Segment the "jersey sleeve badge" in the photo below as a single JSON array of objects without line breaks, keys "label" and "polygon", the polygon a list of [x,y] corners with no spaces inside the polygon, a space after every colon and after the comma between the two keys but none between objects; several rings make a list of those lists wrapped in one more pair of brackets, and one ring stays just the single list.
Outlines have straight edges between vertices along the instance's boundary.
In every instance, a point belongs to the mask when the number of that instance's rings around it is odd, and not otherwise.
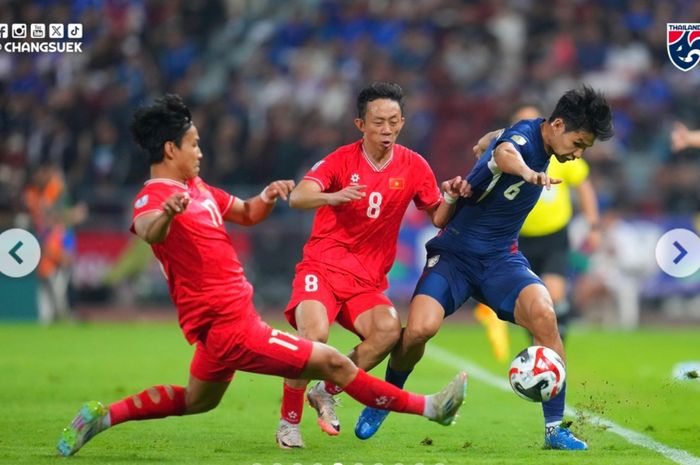
[{"label": "jersey sleeve badge", "polygon": [[527,143],[527,139],[524,139],[526,138],[522,136],[517,134],[514,134],[509,138],[517,144],[521,146],[525,145]]},{"label": "jersey sleeve badge", "polygon": [[431,268],[435,266],[438,262],[440,258],[440,255],[435,255],[431,257],[430,257],[427,262],[427,268]]},{"label": "jersey sleeve badge", "polygon": [[136,200],[134,205],[136,209],[138,209],[143,207],[148,203],[149,197],[147,193]]}]

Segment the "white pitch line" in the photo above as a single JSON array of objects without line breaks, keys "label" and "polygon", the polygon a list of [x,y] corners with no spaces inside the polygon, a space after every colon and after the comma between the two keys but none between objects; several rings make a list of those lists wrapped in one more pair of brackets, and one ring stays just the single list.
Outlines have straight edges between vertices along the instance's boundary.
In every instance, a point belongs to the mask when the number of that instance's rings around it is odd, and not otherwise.
[{"label": "white pitch line", "polygon": [[[700,465],[700,459],[684,450],[671,447],[657,441],[645,435],[623,427],[611,421],[595,415],[584,410],[578,410],[572,407],[566,407],[566,414],[570,416],[577,416],[578,411],[591,424],[604,427],[609,431],[620,436],[630,443],[652,450],[680,465]],[[499,389],[506,391],[512,391],[505,377],[495,375],[472,362],[431,344],[427,347],[426,354],[435,361],[460,369],[466,370],[470,378],[477,379]]]}]

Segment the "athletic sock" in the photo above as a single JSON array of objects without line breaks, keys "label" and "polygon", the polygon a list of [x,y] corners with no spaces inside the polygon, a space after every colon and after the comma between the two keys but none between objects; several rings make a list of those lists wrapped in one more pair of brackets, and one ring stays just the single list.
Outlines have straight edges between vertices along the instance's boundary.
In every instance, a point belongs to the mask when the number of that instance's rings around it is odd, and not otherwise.
[{"label": "athletic sock", "polygon": [[[391,368],[389,364],[387,364],[385,375],[385,380],[389,383],[400,388],[403,388],[407,379],[413,370],[411,370],[404,372],[395,370]],[[324,381],[324,387],[326,392],[332,395],[336,395],[343,391],[344,389],[328,381]]]},{"label": "athletic sock", "polygon": [[400,388],[403,388],[407,379],[413,370],[405,371],[397,371],[391,368],[390,364],[387,364],[385,375],[385,380],[391,384]]},{"label": "athletic sock", "polygon": [[549,426],[561,423],[564,415],[566,391],[566,384],[565,382],[560,393],[550,400],[542,403],[542,408],[544,416],[545,425]]},{"label": "athletic sock", "polygon": [[159,385],[150,388],[140,393],[133,395],[114,403],[109,406],[110,425],[113,426],[126,421],[152,419],[163,418],[169,416],[180,416],[184,414],[186,406],[185,403],[185,388],[180,386],[163,385]]},{"label": "athletic sock", "polygon": [[281,409],[281,419],[286,421],[291,424],[299,424],[302,416],[304,403],[305,388],[293,388],[284,383],[283,388],[283,397]]},{"label": "athletic sock", "polygon": [[419,415],[424,415],[426,396],[414,394],[403,390],[387,382],[371,376],[361,369],[358,369],[358,375],[343,389],[346,393],[366,406],[379,409],[388,410]]},{"label": "athletic sock", "polygon": [[342,392],[343,392],[343,388],[340,387],[333,383],[328,381],[324,381],[324,389],[328,394],[332,395],[336,395]]}]

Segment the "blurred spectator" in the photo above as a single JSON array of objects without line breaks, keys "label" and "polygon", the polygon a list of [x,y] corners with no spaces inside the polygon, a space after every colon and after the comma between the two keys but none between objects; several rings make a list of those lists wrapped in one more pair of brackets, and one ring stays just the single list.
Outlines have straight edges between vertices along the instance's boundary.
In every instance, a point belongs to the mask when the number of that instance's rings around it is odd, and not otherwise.
[{"label": "blurred spectator", "polygon": [[[696,185],[700,157],[686,153],[669,154],[668,129],[679,118],[696,127],[700,113],[700,72],[681,72],[669,62],[666,47],[666,22],[700,22],[698,2],[665,0],[542,2],[523,0],[465,2],[457,0],[299,0],[290,2],[231,0],[180,2],[111,1],[25,2],[14,0],[0,3],[2,23],[83,23],[83,54],[0,53],[0,138],[6,142],[0,150],[0,223],[9,225],[20,208],[22,187],[36,167],[48,162],[61,168],[66,178],[65,191],[90,201],[90,222],[120,227],[124,202],[142,181],[144,171],[127,130],[130,111],[141,102],[169,91],[181,94],[207,133],[203,171],[210,179],[245,185],[253,193],[273,172],[290,177],[305,172],[318,156],[352,135],[348,98],[371,80],[395,80],[408,92],[407,129],[399,142],[425,154],[439,178],[453,177],[455,166],[464,171],[473,144],[482,133],[504,125],[512,101],[529,100],[547,107],[565,90],[583,81],[606,92],[614,106],[617,137],[590,155],[592,180],[605,200],[624,190],[630,204],[630,214],[657,214],[666,210],[688,215],[699,211],[700,197]],[[697,146],[695,132],[679,125],[671,134],[673,152],[682,152],[681,147]],[[620,166],[620,159],[630,159],[625,165],[626,180],[608,166]]]},{"label": "blurred spectator", "polygon": [[[417,135],[405,134],[406,141],[426,153],[438,173],[447,173],[462,160],[478,135],[505,122],[504,102],[536,99],[546,106],[553,95],[583,79],[608,91],[623,112],[615,121],[623,126],[618,144],[634,148],[651,164],[648,171],[663,170],[663,123],[678,101],[684,114],[698,113],[698,101],[686,97],[697,92],[700,80],[677,75],[666,56],[663,25],[674,16],[691,22],[697,13],[691,2],[658,1],[611,2],[595,0],[547,5],[522,1],[464,2],[453,0],[393,0],[388,2],[315,0],[280,3],[264,0],[252,3],[217,0],[180,4],[156,3],[133,0],[121,2],[75,2],[65,5],[52,2],[21,6],[17,1],[4,4],[0,13],[8,22],[29,22],[39,16],[47,22],[79,21],[84,24],[83,55],[3,55],[0,60],[0,126],[0,136],[12,142],[11,150],[0,157],[0,187],[16,186],[18,163],[30,167],[46,161],[61,165],[69,177],[71,191],[83,189],[99,212],[106,196],[91,196],[91,189],[134,187],[139,181],[126,128],[129,110],[153,95],[175,90],[192,103],[192,110],[206,109],[216,150],[206,152],[209,167],[223,182],[259,181],[271,163],[291,165],[274,169],[294,173],[317,155],[291,146],[287,133],[302,134],[312,120],[341,135],[353,129],[346,126],[348,96],[369,81],[391,78],[402,83],[420,108],[406,116],[415,120]],[[11,194],[0,196],[0,209],[12,210]],[[253,177],[236,174],[243,158]],[[280,123],[280,107],[289,121]]]},{"label": "blurred spectator", "polygon": [[[630,213],[615,206],[603,212],[601,217],[602,241],[600,248],[590,256],[588,272],[579,278],[574,288],[574,305],[584,314],[596,314],[606,324],[619,326],[625,329],[633,329],[638,326],[640,314],[640,288],[643,282],[658,270],[654,254],[656,242],[660,235],[658,229],[648,224],[636,224],[627,219]],[[586,227],[580,218],[572,225],[574,241],[580,243]]]},{"label": "blurred spectator", "polygon": [[39,320],[43,323],[48,324],[60,319],[65,320],[71,318],[69,298],[69,287],[72,263],[76,248],[74,226],[84,221],[87,215],[87,210],[84,204],[70,205],[62,174],[58,168],[50,165],[42,165],[37,168],[24,192],[24,200],[30,215],[32,228],[41,245],[41,257],[38,265],[37,272],[40,281],[38,298]]}]

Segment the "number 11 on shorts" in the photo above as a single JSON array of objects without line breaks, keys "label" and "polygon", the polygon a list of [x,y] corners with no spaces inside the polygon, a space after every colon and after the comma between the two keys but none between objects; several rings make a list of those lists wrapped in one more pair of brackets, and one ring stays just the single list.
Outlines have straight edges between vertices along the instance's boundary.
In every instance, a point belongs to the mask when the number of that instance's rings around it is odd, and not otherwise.
[{"label": "number 11 on shorts", "polygon": [[[295,351],[299,349],[298,345],[293,342],[295,341],[299,341],[299,338],[286,332],[273,329],[271,332],[271,336],[267,342],[271,344],[276,344],[286,348],[290,350]],[[291,341],[287,341],[277,336],[285,337]]]}]

